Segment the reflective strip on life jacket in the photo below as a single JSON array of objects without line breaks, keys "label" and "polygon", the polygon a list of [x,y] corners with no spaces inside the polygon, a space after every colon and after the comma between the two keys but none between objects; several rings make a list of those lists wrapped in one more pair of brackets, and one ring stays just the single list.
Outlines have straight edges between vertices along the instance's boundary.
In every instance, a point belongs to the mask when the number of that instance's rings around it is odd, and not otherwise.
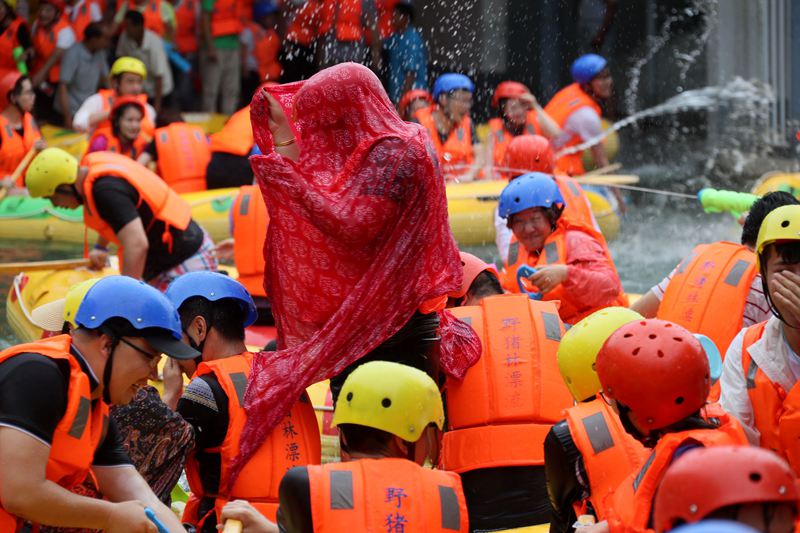
[{"label": "reflective strip on life jacket", "polygon": [[435,106],[419,109],[414,116],[421,125],[427,129],[430,139],[438,157],[442,171],[446,179],[453,179],[470,171],[464,165],[471,165],[474,160],[474,152],[472,144],[471,127],[472,129],[470,117],[465,115],[459,125],[450,132],[446,142],[442,145],[432,112],[439,107]]},{"label": "reflective strip on life jacket", "polygon": [[253,130],[250,118],[250,104],[244,108],[234,113],[228,120],[220,131],[215,133],[210,136],[210,147],[212,152],[223,152],[241,156],[245,156],[249,154],[254,144]]},{"label": "reflective strip on life jacket", "polygon": [[259,187],[250,185],[241,187],[232,207],[234,250],[234,260],[239,275],[238,279],[253,296],[267,297],[264,287],[265,262],[263,252],[269,220],[269,216]]},{"label": "reflective strip on life jacket", "polygon": [[543,442],[552,425],[560,419],[562,411],[573,403],[557,366],[556,355],[560,339],[565,331],[555,303],[534,301],[524,295],[500,295],[484,298],[478,306],[457,307],[451,310],[456,317],[470,324],[477,333],[483,346],[481,359],[468,370],[463,381],[447,380],[447,417],[450,430],[444,434],[442,462],[445,469],[459,473],[482,468],[544,464]]},{"label": "reflective strip on life jacket", "polygon": [[[89,471],[97,448],[102,440],[108,420],[108,408],[102,400],[98,400],[92,405],[89,377],[82,370],[80,365],[70,353],[71,339],[70,335],[60,335],[31,343],[14,346],[0,352],[0,364],[17,355],[28,353],[40,354],[57,361],[67,361],[70,371],[65,412],[55,429],[51,443],[45,474],[47,479],[67,489],[74,487],[82,483]],[[3,531],[14,531],[17,518],[0,508],[0,525]]]},{"label": "reflective strip on life jacket", "polygon": [[206,189],[206,169],[211,157],[211,150],[209,142],[203,130],[198,126],[181,123],[174,123],[156,130],[154,139],[156,144],[158,173],[175,192],[182,193],[201,191]]},{"label": "reflective strip on life jacket", "polygon": [[308,467],[311,508],[314,531],[318,533],[347,533],[366,531],[424,531],[428,533],[460,531],[468,532],[468,514],[460,479],[456,473],[427,469],[405,459],[386,458],[382,459],[366,459]]},{"label": "reflective strip on life jacket", "polygon": [[[598,103],[581,88],[579,84],[574,83],[558,91],[543,109],[559,127],[563,129],[570,115],[575,111],[583,107],[589,107],[597,113],[599,118],[603,113]],[[557,160],[557,170],[572,176],[585,174],[582,158],[582,151],[574,154],[564,155]],[[583,141],[579,135],[575,134],[562,148],[575,146]]]},{"label": "reflective strip on life jacket", "polygon": [[[0,175],[7,176],[12,175],[29,150],[33,147],[34,143],[41,138],[41,134],[31,114],[26,112],[23,117],[23,135],[21,136],[11,126],[7,119],[0,114]],[[24,178],[25,172],[23,171],[17,181],[16,185],[20,187],[24,187]]]},{"label": "reflective strip on life jacket", "polygon": [[643,446],[625,431],[618,417],[602,399],[596,399],[589,402],[580,403],[566,410],[565,415],[572,439],[582,458],[590,489],[589,500],[599,520],[604,520],[607,516],[607,498],[625,478],[642,466],[649,453]]}]

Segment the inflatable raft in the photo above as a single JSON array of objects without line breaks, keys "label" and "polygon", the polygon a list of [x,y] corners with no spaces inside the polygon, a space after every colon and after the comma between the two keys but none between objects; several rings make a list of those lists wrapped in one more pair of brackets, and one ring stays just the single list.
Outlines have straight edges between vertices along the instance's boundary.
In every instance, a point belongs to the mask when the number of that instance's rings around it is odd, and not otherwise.
[{"label": "inflatable raft", "polygon": [[767,173],[761,176],[751,188],[751,193],[762,196],[770,192],[781,191],[787,192],[800,199],[800,173],[789,173],[776,171]]}]

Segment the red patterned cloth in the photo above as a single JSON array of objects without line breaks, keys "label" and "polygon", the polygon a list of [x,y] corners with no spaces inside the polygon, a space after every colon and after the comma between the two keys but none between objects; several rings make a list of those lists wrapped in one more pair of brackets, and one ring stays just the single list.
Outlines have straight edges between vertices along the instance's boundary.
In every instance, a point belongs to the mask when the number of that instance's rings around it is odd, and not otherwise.
[{"label": "red patterned cloth", "polygon": [[[267,265],[265,281],[278,331],[278,351],[257,354],[245,401],[248,417],[241,442],[240,466],[250,457],[308,385],[335,375],[396,333],[424,302],[459,288],[462,275],[458,251],[449,228],[444,182],[422,127],[401,120],[374,73],[362,66],[348,63],[326,69],[305,82],[261,88],[252,99],[251,116],[255,139],[264,154],[250,159],[271,217],[264,251]],[[480,342],[470,327],[455,327],[445,318],[441,358],[444,371],[459,377],[480,357]],[[274,153],[272,137],[268,127],[269,105],[264,89],[277,99],[290,119],[300,152],[297,163]]]}]

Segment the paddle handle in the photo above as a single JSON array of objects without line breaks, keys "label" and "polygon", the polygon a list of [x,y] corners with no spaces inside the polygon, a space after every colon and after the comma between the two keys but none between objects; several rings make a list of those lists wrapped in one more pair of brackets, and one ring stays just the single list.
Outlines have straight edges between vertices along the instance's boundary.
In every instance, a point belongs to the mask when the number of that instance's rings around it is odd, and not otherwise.
[{"label": "paddle handle", "polygon": [[22,173],[27,167],[35,156],[37,152],[36,147],[31,147],[22,160],[18,165],[14,171],[11,176],[11,180],[12,187],[16,183]]},{"label": "paddle handle", "polygon": [[80,258],[82,259],[73,259],[46,261],[30,262],[22,262],[0,263],[0,274],[16,274],[25,271],[25,272],[47,270],[58,270],[71,269],[83,267],[89,267],[90,263],[89,259]]},{"label": "paddle handle", "polygon": [[232,519],[228,519],[224,524],[223,533],[242,533],[243,525],[241,521]]}]

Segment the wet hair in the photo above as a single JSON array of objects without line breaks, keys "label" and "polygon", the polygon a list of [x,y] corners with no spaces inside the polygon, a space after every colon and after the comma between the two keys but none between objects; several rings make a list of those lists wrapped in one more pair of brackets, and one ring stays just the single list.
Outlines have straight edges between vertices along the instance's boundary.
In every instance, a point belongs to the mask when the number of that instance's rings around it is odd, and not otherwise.
[{"label": "wet hair", "polygon": [[409,21],[412,23],[414,22],[415,14],[415,10],[413,6],[410,2],[405,2],[401,1],[395,5],[394,10],[400,13],[409,17]]},{"label": "wet hair", "polygon": [[99,38],[103,36],[105,29],[103,22],[92,22],[86,26],[85,30],[83,35],[84,41],[89,41],[93,39]]},{"label": "wet hair", "polygon": [[246,312],[242,305],[236,300],[231,298],[224,298],[212,302],[201,296],[193,296],[184,301],[178,309],[183,330],[187,329],[196,316],[203,317],[209,330],[213,328],[226,340],[235,341],[243,341],[245,337],[244,324],[246,317]]},{"label": "wet hair", "polygon": [[741,237],[741,244],[755,248],[757,242],[758,234],[762,223],[764,219],[770,212],[779,207],[789,205],[796,205],[800,203],[792,194],[781,191],[768,193],[754,202],[749,211],[743,225]]},{"label": "wet hair", "polygon": [[[141,113],[142,111],[141,106],[131,102],[132,103],[126,103],[120,106],[115,110],[114,114],[111,118],[112,130],[114,136],[119,138],[120,130],[120,121],[123,116],[128,109],[133,108]],[[140,120],[144,118],[144,114],[143,112]]]},{"label": "wet hair", "polygon": [[344,439],[340,440],[343,451],[350,453],[374,453],[387,451],[394,435],[385,431],[365,426],[354,424],[339,424],[338,429]]},{"label": "wet hair", "polygon": [[503,290],[499,280],[496,275],[492,272],[484,270],[474,279],[467,292],[467,294],[475,298],[482,298],[495,295],[503,294]]},{"label": "wet hair", "polygon": [[137,28],[144,26],[144,17],[142,13],[134,9],[129,9],[125,14],[124,19],[125,23]]}]

